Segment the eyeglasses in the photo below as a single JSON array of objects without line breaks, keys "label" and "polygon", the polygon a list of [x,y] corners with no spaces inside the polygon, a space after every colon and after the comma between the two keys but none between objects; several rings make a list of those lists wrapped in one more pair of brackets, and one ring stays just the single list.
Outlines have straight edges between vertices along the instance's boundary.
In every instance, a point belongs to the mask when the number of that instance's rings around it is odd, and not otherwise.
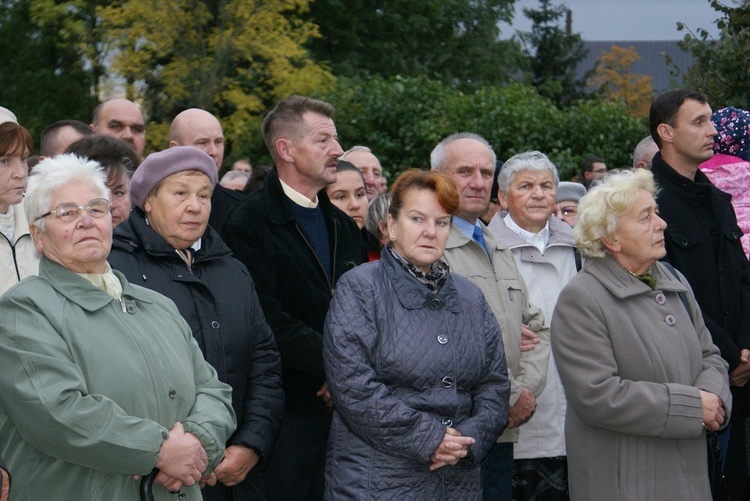
[{"label": "eyeglasses", "polygon": [[100,218],[109,213],[110,207],[110,203],[107,199],[101,198],[97,198],[88,202],[88,204],[81,206],[71,202],[63,203],[59,205],[54,209],[36,218],[35,222],[47,216],[52,215],[65,222],[71,222],[77,219],[81,210],[85,210],[91,217]]}]

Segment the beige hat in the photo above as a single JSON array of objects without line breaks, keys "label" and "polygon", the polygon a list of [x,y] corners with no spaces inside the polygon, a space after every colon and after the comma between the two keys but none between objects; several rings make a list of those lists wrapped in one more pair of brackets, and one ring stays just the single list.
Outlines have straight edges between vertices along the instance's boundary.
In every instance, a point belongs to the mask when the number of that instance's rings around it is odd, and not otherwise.
[{"label": "beige hat", "polygon": [[11,122],[18,123],[15,114],[8,109],[4,107],[0,106],[0,123]]}]

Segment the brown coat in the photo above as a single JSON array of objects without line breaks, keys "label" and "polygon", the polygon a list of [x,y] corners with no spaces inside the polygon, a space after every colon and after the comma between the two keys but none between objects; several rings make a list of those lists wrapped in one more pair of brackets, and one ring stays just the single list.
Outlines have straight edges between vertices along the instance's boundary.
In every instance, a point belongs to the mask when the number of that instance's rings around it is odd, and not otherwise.
[{"label": "brown coat", "polygon": [[[636,500],[640,501],[672,499],[703,501],[711,498],[707,475],[706,452],[699,388],[716,394],[721,398],[728,414],[731,406],[726,366],[704,325],[698,306],[683,277],[680,283],[658,262],[650,268],[657,284],[654,291],[620,267],[611,256],[601,259],[587,259],[582,270],[561,292],[552,320],[552,348],[568,399],[566,430],[568,450],[570,497],[576,500]],[[692,312],[687,311],[678,294],[686,290]]]}]

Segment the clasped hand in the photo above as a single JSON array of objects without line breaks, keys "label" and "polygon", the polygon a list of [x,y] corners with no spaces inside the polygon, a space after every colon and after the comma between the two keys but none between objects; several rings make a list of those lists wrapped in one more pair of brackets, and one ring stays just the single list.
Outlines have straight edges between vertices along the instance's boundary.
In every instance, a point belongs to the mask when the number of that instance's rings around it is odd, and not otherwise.
[{"label": "clasped hand", "polygon": [[169,437],[163,443],[160,449],[155,467],[160,470],[153,483],[163,485],[167,490],[175,492],[180,490],[184,485],[191,486],[200,480],[203,472],[207,470],[208,462],[207,454],[201,442],[195,435],[185,432],[181,423],[177,422],[169,432]]},{"label": "clasped hand", "polygon": [[445,435],[431,459],[429,470],[433,471],[445,465],[454,465],[462,458],[468,454],[470,446],[476,442],[472,437],[465,437],[457,430],[453,428],[447,428]]}]

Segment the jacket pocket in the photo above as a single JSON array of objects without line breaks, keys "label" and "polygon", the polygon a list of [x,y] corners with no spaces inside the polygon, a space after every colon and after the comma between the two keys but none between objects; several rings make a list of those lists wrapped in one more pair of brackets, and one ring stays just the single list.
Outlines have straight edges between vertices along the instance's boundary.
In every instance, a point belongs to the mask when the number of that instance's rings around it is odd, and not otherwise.
[{"label": "jacket pocket", "polygon": [[724,234],[725,238],[731,242],[739,242],[741,238],[744,234],[740,227],[736,224],[724,225]]},{"label": "jacket pocket", "polygon": [[656,501],[655,492],[656,448],[648,440],[630,435],[620,435],[619,442],[619,491],[629,498],[645,501],[650,500]]},{"label": "jacket pocket", "polygon": [[696,229],[694,230],[679,230],[671,231],[667,230],[665,233],[666,237],[677,247],[683,249],[689,249],[697,247],[705,242],[705,238],[701,230]]}]

